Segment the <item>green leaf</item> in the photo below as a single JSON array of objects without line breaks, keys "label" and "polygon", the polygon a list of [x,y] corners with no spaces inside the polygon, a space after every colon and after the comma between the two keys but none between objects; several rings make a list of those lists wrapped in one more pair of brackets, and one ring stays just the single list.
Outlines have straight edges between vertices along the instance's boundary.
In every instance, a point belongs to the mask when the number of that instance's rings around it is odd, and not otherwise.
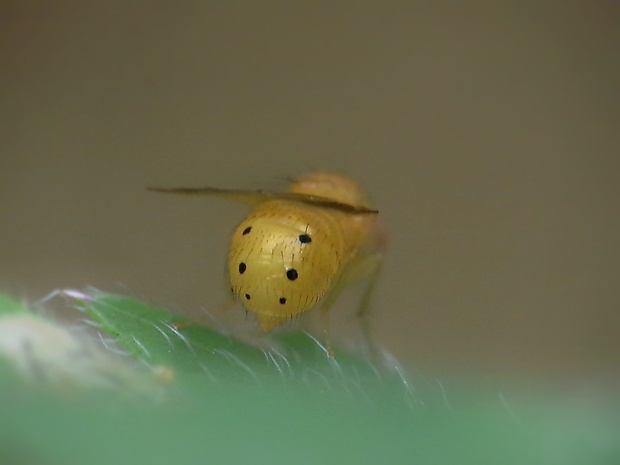
[{"label": "green leaf", "polygon": [[[338,394],[350,400],[356,396],[371,402],[388,400],[396,408],[405,407],[413,401],[412,393],[402,377],[379,372],[373,364],[339,351],[336,360],[328,358],[319,344],[309,335],[303,332],[286,333],[275,339],[281,350],[266,350],[247,344],[203,326],[193,324],[164,310],[127,297],[96,292],[88,294],[75,294],[78,306],[98,324],[100,329],[113,336],[117,344],[133,356],[143,360],[152,366],[170,368],[181,382],[193,381],[193,386],[204,382],[224,386],[228,391],[233,385],[237,390],[257,385],[263,390],[269,384],[269,392],[276,390],[288,390],[295,384],[300,391]],[[387,397],[376,395],[384,391],[389,391],[391,395]]]},{"label": "green leaf", "polygon": [[[304,333],[287,334],[277,339],[282,351],[281,357],[197,325],[183,326],[184,321],[164,310],[130,298],[98,292],[64,292],[69,304],[85,312],[126,354],[113,357],[116,361],[83,365],[92,371],[101,370],[116,388],[104,391],[78,383],[59,388],[16,387],[0,391],[0,464],[106,464],[129,463],[170,464],[237,463],[302,464],[333,463],[355,464],[398,463],[435,464],[593,464],[620,463],[620,419],[617,398],[594,403],[545,396],[509,404],[482,386],[446,385],[375,368],[373,363],[337,351],[336,361],[329,360],[318,345]],[[72,350],[65,361],[72,366],[84,359]],[[54,330],[69,330],[61,325],[48,322]],[[87,351],[87,361],[101,359]],[[172,377],[158,377],[161,368]],[[125,376],[129,366],[137,376]],[[143,389],[145,381],[153,389]]]},{"label": "green leaf", "polygon": [[11,314],[28,313],[29,311],[27,307],[21,303],[10,297],[4,294],[0,294],[0,317]]}]

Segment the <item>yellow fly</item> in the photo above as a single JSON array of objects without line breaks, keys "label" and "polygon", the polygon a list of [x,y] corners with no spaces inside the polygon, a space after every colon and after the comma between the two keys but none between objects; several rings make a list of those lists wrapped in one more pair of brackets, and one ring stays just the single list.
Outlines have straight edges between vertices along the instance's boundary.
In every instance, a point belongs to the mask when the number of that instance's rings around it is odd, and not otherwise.
[{"label": "yellow fly", "polygon": [[315,306],[320,301],[328,354],[332,355],[329,339],[327,319],[328,310],[341,289],[352,282],[367,278],[369,282],[358,315],[366,311],[371,291],[380,266],[385,240],[385,231],[377,219],[378,211],[370,207],[362,190],[354,181],[341,175],[323,172],[311,172],[300,177],[291,183],[287,192],[280,193],[265,191],[233,190],[213,188],[168,188],[152,187],[148,190],[168,193],[222,197],[251,205],[256,208],[238,225],[231,238],[228,262],[228,270],[232,292],[235,299],[240,299],[247,310],[256,314],[261,331],[268,332]]}]

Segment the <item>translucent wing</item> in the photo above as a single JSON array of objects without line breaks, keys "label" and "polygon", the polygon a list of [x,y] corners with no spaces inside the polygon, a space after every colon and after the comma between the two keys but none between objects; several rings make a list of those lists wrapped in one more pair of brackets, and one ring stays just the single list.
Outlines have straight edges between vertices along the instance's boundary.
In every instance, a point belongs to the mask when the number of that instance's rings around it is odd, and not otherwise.
[{"label": "translucent wing", "polygon": [[178,188],[148,187],[148,191],[186,195],[193,195],[219,197],[237,201],[254,206],[269,200],[281,200],[299,203],[317,207],[330,209],[351,214],[376,214],[379,212],[364,206],[356,206],[335,201],[326,197],[287,192],[283,193],[260,190],[246,190],[224,189],[208,187],[202,188]]}]

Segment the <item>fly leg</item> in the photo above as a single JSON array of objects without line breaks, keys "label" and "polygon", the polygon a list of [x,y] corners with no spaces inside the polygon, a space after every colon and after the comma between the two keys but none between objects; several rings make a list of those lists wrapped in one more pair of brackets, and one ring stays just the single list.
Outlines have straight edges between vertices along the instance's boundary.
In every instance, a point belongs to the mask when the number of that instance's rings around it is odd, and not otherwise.
[{"label": "fly leg", "polygon": [[383,263],[382,254],[376,253],[367,257],[363,262],[358,265],[362,267],[366,276],[365,288],[361,297],[360,304],[356,314],[358,320],[362,338],[364,342],[365,347],[368,352],[377,352],[377,348],[373,341],[371,330],[371,322],[370,317],[371,311],[370,306]]},{"label": "fly leg", "polygon": [[331,344],[330,329],[329,315],[329,311],[331,307],[337,296],[338,292],[333,292],[326,297],[324,302],[320,309],[320,321],[323,332],[324,349],[329,359],[330,358],[334,358],[335,353]]}]

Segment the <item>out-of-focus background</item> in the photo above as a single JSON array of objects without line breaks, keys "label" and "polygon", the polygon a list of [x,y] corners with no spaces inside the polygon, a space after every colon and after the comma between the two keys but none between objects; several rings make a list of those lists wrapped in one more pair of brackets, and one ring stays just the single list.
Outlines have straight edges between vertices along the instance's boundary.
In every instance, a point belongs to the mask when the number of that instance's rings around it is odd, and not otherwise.
[{"label": "out-of-focus background", "polygon": [[[312,169],[344,172],[365,186],[390,231],[390,247],[373,307],[373,323],[379,340],[410,368],[431,377],[474,374],[479,377],[588,382],[617,381],[620,364],[619,202],[620,96],[620,7],[612,2],[535,2],[467,3],[449,7],[443,3],[219,2],[110,2],[94,4],[4,1],[0,8],[0,289],[33,301],[58,288],[87,286],[132,295],[188,315],[198,315],[226,302],[227,288],[223,273],[229,233],[248,209],[217,200],[167,197],[147,192],[146,185],[201,186],[278,189],[285,178]],[[348,296],[340,306],[356,301]]]}]

